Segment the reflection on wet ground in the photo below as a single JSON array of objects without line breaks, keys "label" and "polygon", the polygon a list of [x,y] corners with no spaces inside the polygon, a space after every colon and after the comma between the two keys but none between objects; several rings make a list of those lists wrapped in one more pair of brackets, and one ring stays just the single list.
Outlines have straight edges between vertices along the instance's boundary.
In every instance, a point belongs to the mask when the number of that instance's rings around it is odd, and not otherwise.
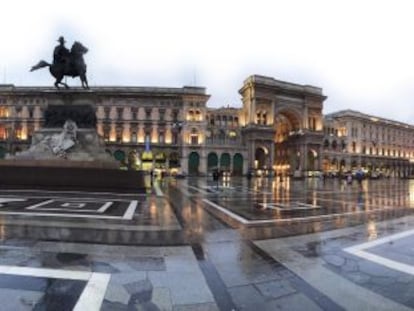
[{"label": "reflection on wet ground", "polygon": [[209,179],[188,180],[184,186],[191,195],[202,195],[212,202],[249,220],[278,219],[289,219],[313,216],[332,215],[359,212],[368,212],[376,210],[404,210],[409,213],[414,205],[414,186],[410,181],[396,180],[364,181],[360,187],[357,183],[350,185],[345,185],[341,180],[335,179],[321,180],[317,179],[293,180],[286,178],[281,182],[276,179],[260,179],[248,180],[235,178],[233,181],[218,185]]},{"label": "reflection on wet ground", "polygon": [[[162,184],[155,183],[156,191],[143,197],[123,197],[107,195],[79,194],[49,194],[40,198],[35,193],[3,193],[2,212],[20,212],[19,216],[2,213],[0,225],[0,295],[7,304],[0,305],[0,310],[56,310],[56,301],[61,301],[61,310],[239,310],[411,310],[414,306],[414,266],[412,246],[414,239],[414,217],[411,213],[414,200],[413,183],[408,180],[386,180],[364,181],[361,189],[357,184],[347,185],[336,179],[322,181],[317,179],[301,180],[251,179],[234,178],[218,184],[207,178],[179,180],[164,180]],[[55,239],[27,236],[23,239],[6,233],[10,224],[28,229],[35,224]],[[83,239],[74,243],[67,237],[72,225],[82,229]],[[212,204],[239,217],[234,223],[211,208]],[[52,224],[61,226],[62,236],[55,236],[55,231],[50,231]],[[84,214],[90,217],[71,220],[67,214]],[[133,212],[124,217],[132,201],[138,201]],[[297,235],[306,226],[311,226],[311,234]],[[273,238],[275,230],[283,233],[280,238]],[[42,207],[55,216],[43,215]],[[262,233],[260,241],[256,238],[258,227]],[[99,219],[94,216],[109,216],[118,218]]]}]

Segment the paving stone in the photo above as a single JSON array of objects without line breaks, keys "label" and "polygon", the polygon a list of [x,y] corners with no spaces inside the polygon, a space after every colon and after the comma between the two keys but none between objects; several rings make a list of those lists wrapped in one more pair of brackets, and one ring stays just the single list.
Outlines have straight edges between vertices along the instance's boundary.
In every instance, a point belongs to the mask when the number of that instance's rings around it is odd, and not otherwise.
[{"label": "paving stone", "polygon": [[109,264],[104,262],[92,262],[91,265],[92,271],[95,272],[105,273],[112,274],[119,273],[120,271]]},{"label": "paving stone", "polygon": [[133,272],[124,272],[113,274],[111,276],[111,282],[116,284],[120,284],[123,285],[147,279],[147,273],[142,271],[142,272],[135,271]]},{"label": "paving stone", "polygon": [[132,261],[128,261],[128,265],[133,269],[137,271],[165,271],[166,267],[165,262],[163,257],[137,257]]},{"label": "paving stone", "polygon": [[200,270],[192,272],[183,272],[169,271],[165,272],[153,271],[148,272],[148,277],[151,281],[154,287],[169,287],[173,305],[184,305],[198,303],[203,303],[214,302],[214,299],[209,288],[206,283],[203,275]]},{"label": "paving stone", "polygon": [[279,281],[275,281],[260,283],[256,283],[255,285],[263,296],[273,298],[278,298],[287,295],[295,293],[296,291],[287,280],[281,280]]},{"label": "paving stone", "polygon": [[[293,311],[323,311],[317,304],[307,297],[300,293],[282,297],[269,303],[264,310],[274,311],[278,310]],[[259,310],[258,308],[253,310]]]},{"label": "paving stone", "polygon": [[105,300],[104,300],[100,309],[100,311],[137,311],[135,307],[134,306],[130,306],[117,302],[113,302]]},{"label": "paving stone", "polygon": [[380,265],[373,263],[369,261],[365,260],[366,261],[361,261],[359,264],[359,271],[371,276],[388,277],[398,277],[398,272]]},{"label": "paving stone", "polygon": [[342,257],[335,255],[326,255],[328,256],[323,256],[323,258],[327,263],[332,265],[336,267],[342,267],[345,263],[345,259]]},{"label": "paving stone", "polygon": [[386,287],[390,286],[395,283],[397,278],[389,277],[380,277],[374,276],[376,277],[371,277],[371,278],[370,282],[377,285],[381,286]]},{"label": "paving stone", "polygon": [[371,277],[363,273],[357,272],[353,273],[349,273],[347,274],[347,278],[348,278],[352,281],[358,284],[365,284],[369,282],[370,282]]},{"label": "paving stone", "polygon": [[39,291],[33,291],[23,290],[25,291],[15,289],[1,288],[0,291],[0,299],[1,303],[0,306],[0,310],[26,311],[33,310],[33,308],[39,300],[43,297],[44,293]]},{"label": "paving stone", "polygon": [[257,288],[252,285],[247,285],[245,286],[240,286],[229,288],[229,292],[233,301],[239,310],[266,310],[267,306],[266,307],[266,302],[261,295]]},{"label": "paving stone", "polygon": [[218,307],[217,306],[215,303],[201,303],[203,304],[199,304],[179,305],[175,305],[172,310],[175,311],[219,311]]},{"label": "paving stone", "polygon": [[169,288],[163,287],[154,287],[152,298],[152,302],[162,311],[171,311],[172,309],[172,301],[170,292]]},{"label": "paving stone", "polygon": [[344,272],[355,272],[359,270],[359,267],[355,260],[354,260],[347,258],[345,259],[345,263],[341,268],[341,270]]},{"label": "paving stone", "polygon": [[401,283],[408,284],[413,283],[414,281],[414,277],[410,275],[402,275],[398,277],[396,281]]},{"label": "paving stone", "polygon": [[150,302],[139,303],[141,304],[136,304],[135,307],[137,311],[160,311],[160,310],[157,305],[156,306],[153,302],[149,301]]},{"label": "paving stone", "polygon": [[133,304],[142,303],[146,302],[151,301],[152,298],[153,286],[149,280],[143,280],[141,281],[135,282],[124,285],[127,291],[131,296],[130,298],[129,305]]},{"label": "paving stone", "polygon": [[129,301],[131,296],[128,292],[124,286],[116,284],[112,282],[108,285],[105,295],[105,299],[108,301],[113,302],[118,302],[122,304],[127,305]]}]

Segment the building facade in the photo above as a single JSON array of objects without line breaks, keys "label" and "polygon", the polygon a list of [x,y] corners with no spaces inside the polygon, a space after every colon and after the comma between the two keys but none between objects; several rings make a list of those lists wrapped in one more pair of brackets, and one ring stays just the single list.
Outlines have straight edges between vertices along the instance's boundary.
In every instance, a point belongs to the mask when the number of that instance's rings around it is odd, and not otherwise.
[{"label": "building facade", "polygon": [[323,164],[323,171],[335,174],[343,172],[352,171],[361,168],[370,175],[379,176],[407,177],[413,175],[414,149],[414,126],[407,124],[378,117],[351,110],[346,110],[328,114],[324,118]]},{"label": "building facade", "polygon": [[227,171],[234,175],[243,175],[250,171],[258,175],[284,175],[307,176],[316,170],[334,174],[362,168],[367,172],[391,176],[411,176],[413,172],[414,150],[414,126],[348,110],[322,116],[323,104],[327,97],[322,93],[322,88],[280,81],[269,77],[254,75],[247,78],[239,92],[242,97],[242,108],[231,107],[213,108],[206,107],[209,97],[204,87],[161,88],[151,87],[96,87],[86,90],[78,88],[62,90],[46,87],[17,87],[13,85],[0,85],[0,159],[30,147],[32,134],[43,126],[45,109],[50,104],[87,104],[95,108],[97,120],[97,132],[102,137],[106,151],[119,161],[120,165],[133,169],[156,170],[193,175],[209,175],[215,170]]}]

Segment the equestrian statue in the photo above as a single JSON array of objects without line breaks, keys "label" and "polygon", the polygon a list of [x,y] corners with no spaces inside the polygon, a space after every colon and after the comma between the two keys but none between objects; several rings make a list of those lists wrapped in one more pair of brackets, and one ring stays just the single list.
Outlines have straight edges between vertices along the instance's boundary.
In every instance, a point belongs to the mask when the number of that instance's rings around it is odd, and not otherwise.
[{"label": "equestrian statue", "polygon": [[59,84],[64,86],[67,90],[70,87],[65,83],[61,81],[65,76],[76,77],[80,77],[81,82],[84,89],[88,89],[89,88],[86,75],[86,65],[83,58],[83,54],[87,53],[89,50],[80,43],[81,42],[75,41],[69,51],[65,46],[65,41],[62,35],[58,40],[59,44],[55,47],[53,55],[53,64],[49,64],[47,61],[42,60],[36,65],[32,67],[30,71],[33,71],[41,68],[48,67],[51,74],[56,80],[54,84],[59,90]]}]

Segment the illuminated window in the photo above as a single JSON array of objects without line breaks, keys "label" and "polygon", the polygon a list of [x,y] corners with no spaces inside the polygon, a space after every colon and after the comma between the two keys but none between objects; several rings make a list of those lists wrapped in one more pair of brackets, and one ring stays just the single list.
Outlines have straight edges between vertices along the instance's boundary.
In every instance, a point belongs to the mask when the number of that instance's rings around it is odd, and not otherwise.
[{"label": "illuminated window", "polygon": [[165,138],[164,133],[159,133],[158,143],[159,142],[161,144],[165,143]]},{"label": "illuminated window", "polygon": [[8,108],[4,107],[0,107],[0,116],[1,118],[5,118],[9,117],[9,112]]},{"label": "illuminated window", "polygon": [[199,144],[198,143],[198,136],[197,129],[193,128],[191,133],[190,136],[190,144],[195,145]]},{"label": "illuminated window", "polygon": [[0,140],[6,140],[7,138],[7,132],[5,128],[6,127],[0,127]]},{"label": "illuminated window", "polygon": [[131,141],[134,143],[138,142],[137,141],[137,133],[136,132],[132,132],[131,137]]}]

